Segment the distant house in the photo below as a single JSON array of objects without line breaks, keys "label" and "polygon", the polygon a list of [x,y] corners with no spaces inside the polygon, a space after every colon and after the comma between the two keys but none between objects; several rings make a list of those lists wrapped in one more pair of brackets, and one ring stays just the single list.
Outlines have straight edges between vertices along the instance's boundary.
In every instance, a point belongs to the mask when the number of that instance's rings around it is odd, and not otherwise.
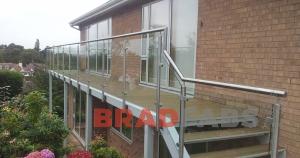
[{"label": "distant house", "polygon": [[14,63],[0,63],[0,70],[15,71],[22,73],[25,77],[30,76],[32,76],[34,72],[34,66],[33,64],[29,64],[24,67],[23,68],[23,64],[21,63],[16,64]]}]

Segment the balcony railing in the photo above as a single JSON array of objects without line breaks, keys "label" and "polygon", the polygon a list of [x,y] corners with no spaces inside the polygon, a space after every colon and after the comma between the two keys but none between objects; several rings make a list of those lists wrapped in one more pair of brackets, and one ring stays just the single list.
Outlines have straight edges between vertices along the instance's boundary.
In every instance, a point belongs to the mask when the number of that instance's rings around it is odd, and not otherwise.
[{"label": "balcony railing", "polygon": [[[186,126],[201,124],[205,125],[205,121],[215,118],[220,119],[244,118],[245,119],[251,116],[258,116],[262,118],[271,117],[273,118],[272,128],[271,151],[274,156],[277,150],[279,116],[278,111],[280,108],[280,97],[285,97],[287,92],[263,88],[207,80],[203,80],[185,77],[170,55],[170,51],[167,46],[169,44],[167,32],[167,28],[158,28],[150,30],[126,34],[94,40],[55,46],[48,49],[48,69],[52,71],[66,76],[97,89],[99,89],[106,93],[122,99],[124,105],[129,102],[156,112],[156,130],[160,133],[159,121],[159,112],[161,108],[171,108],[176,110],[180,115],[179,128],[178,153],[179,157],[183,157],[184,153],[184,133]],[[237,108],[237,110],[228,114],[223,112]],[[272,114],[272,106],[277,110]]]}]

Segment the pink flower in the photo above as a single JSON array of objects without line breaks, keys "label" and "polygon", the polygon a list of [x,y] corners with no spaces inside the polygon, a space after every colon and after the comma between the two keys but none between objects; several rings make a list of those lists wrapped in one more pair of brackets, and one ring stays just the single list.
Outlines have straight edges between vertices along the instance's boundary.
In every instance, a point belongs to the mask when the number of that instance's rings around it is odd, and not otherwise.
[{"label": "pink flower", "polygon": [[25,157],[26,158],[42,158],[41,153],[38,151],[34,151],[36,152],[31,152],[30,154]]},{"label": "pink flower", "polygon": [[44,158],[55,158],[55,156],[53,152],[48,149],[44,149],[39,153],[41,153],[41,157]]}]

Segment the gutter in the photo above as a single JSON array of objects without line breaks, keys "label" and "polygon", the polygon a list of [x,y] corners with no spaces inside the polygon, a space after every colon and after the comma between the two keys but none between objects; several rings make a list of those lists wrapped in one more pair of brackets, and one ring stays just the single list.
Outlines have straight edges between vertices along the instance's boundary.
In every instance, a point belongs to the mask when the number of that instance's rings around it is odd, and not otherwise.
[{"label": "gutter", "polygon": [[72,28],[77,30],[80,31],[80,29],[72,25],[70,25]]},{"label": "gutter", "polygon": [[112,11],[127,4],[132,1],[135,1],[133,0],[111,0],[106,3],[98,7],[75,19],[69,23],[71,27],[78,26],[82,23],[88,20],[101,15]]}]

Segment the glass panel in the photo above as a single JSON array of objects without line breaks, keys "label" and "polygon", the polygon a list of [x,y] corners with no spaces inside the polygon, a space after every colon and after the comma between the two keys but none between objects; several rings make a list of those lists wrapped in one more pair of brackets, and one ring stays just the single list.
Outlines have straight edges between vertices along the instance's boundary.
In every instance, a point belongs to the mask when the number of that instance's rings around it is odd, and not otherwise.
[{"label": "glass panel", "polygon": [[55,70],[56,68],[56,60],[57,62],[56,55],[56,48],[54,48],[56,47],[52,48],[52,69]]},{"label": "glass panel", "polygon": [[78,54],[77,49],[78,48],[77,45],[73,45],[71,46],[70,47],[70,70],[72,71],[76,71],[77,69],[77,52]]},{"label": "glass panel", "polygon": [[89,48],[89,70],[92,72],[96,72],[97,55],[97,42],[91,42],[88,44]]},{"label": "glass panel", "polygon": [[[118,97],[122,98],[123,97],[124,87],[123,89],[124,78],[125,78],[123,74],[124,70],[123,68],[124,66],[124,54],[123,50],[124,42],[125,39],[121,38],[117,39],[113,39],[112,42],[111,65],[111,75],[106,77],[102,77],[104,78],[104,81],[105,91]],[[103,47],[105,48],[104,42],[103,42]],[[104,60],[103,63],[104,65]]]},{"label": "glass panel", "polygon": [[70,49],[69,51],[69,46],[65,46],[63,47],[64,57],[64,70],[68,70],[64,72],[68,72],[69,68],[69,55]]},{"label": "glass panel", "polygon": [[[141,42],[142,44],[142,35],[137,36],[129,37],[126,47],[128,48],[126,56],[126,72],[127,76],[126,83],[126,94],[125,98],[127,101],[151,110],[155,110],[156,92],[154,88],[150,88],[146,86],[142,85],[141,86],[140,80],[145,81],[146,81],[147,73],[146,68],[147,70],[147,61],[143,56],[141,56],[142,47]],[[152,73],[149,73],[149,81],[150,79],[150,75],[152,75],[151,77],[153,84],[151,85],[155,86],[156,80],[156,56],[155,51],[157,54],[157,51],[151,50],[151,56],[149,52],[149,58],[148,60],[152,60],[150,66],[148,66],[149,70]],[[152,33],[151,38],[152,36],[153,39],[155,34]],[[152,47],[156,47],[153,42]]]},{"label": "glass panel", "polygon": [[157,73],[156,68],[157,62],[158,46],[158,42],[156,37],[155,39],[155,34],[153,33],[152,32],[149,36],[149,44],[148,65],[148,82],[151,83],[156,83],[157,81]]},{"label": "glass panel", "polygon": [[109,52],[108,45],[108,41],[104,41],[104,47],[105,49],[103,51],[103,65],[104,73],[107,74],[108,72],[108,50]]},{"label": "glass panel", "polygon": [[59,61],[58,65],[59,63],[59,70],[63,70],[64,68],[64,59],[63,61],[64,57],[64,50],[62,46],[60,47],[59,48],[59,56],[58,54]]},{"label": "glass panel", "polygon": [[80,52],[79,57],[80,63],[79,67],[80,65],[80,70],[81,72],[85,72],[87,67],[87,61],[86,57],[87,53],[87,44],[83,43],[85,44],[81,44],[80,48]]},{"label": "glass panel", "polygon": [[147,60],[142,60],[141,63],[141,81],[146,82],[147,82],[146,79],[147,75],[146,77],[146,70],[147,72],[146,68],[147,64]]},{"label": "glass panel", "polygon": [[143,56],[147,57],[148,51],[147,47],[148,48],[149,47],[148,42],[149,41],[148,34],[143,34],[142,37],[142,56]]},{"label": "glass panel", "polygon": [[102,74],[103,72],[103,54],[105,50],[104,51],[105,47],[104,49],[104,43],[103,41],[99,41],[98,43],[98,47],[97,60],[97,71]]}]

